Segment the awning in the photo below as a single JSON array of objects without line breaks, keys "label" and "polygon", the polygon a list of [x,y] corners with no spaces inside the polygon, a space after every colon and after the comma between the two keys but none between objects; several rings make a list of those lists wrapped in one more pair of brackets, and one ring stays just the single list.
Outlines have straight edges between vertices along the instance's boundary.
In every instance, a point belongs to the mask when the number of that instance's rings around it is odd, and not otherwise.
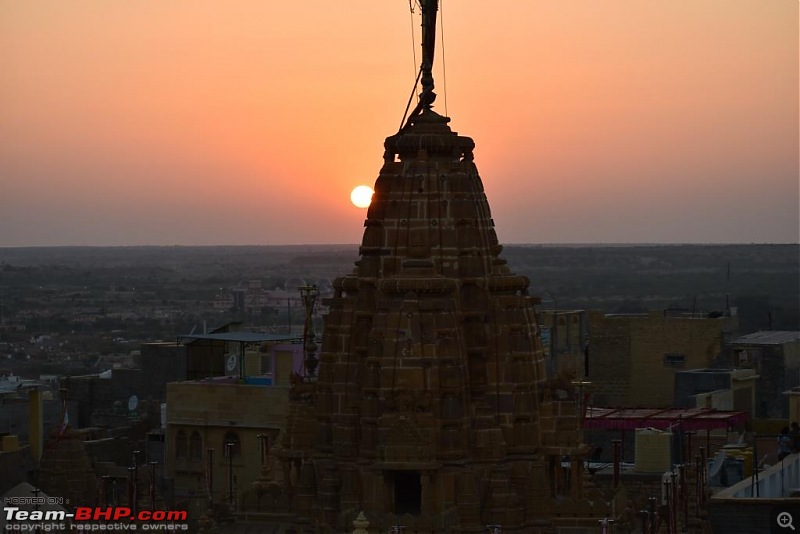
[{"label": "awning", "polygon": [[633,430],[639,428],[652,428],[662,430],[677,429],[689,431],[710,430],[735,426],[742,424],[747,420],[747,413],[739,411],[721,411],[704,408],[679,409],[607,408],[589,407],[586,411],[586,416],[583,428],[592,429],[621,430]]}]

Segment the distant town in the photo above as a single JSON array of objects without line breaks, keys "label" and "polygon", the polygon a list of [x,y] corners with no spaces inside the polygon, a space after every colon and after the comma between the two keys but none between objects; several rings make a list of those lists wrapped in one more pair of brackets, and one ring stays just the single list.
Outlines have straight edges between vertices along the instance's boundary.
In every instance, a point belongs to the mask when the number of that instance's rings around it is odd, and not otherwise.
[{"label": "distant town", "polygon": [[[92,506],[185,510],[191,531],[226,532],[224,524],[292,525],[289,510],[300,505],[280,485],[303,478],[302,462],[287,455],[287,428],[303,419],[290,399],[302,397],[302,384],[309,373],[309,357],[327,351],[326,320],[342,313],[334,280],[355,270],[358,246],[192,247],[76,247],[0,249],[0,492],[10,497],[36,491]],[[668,519],[694,533],[710,522],[718,529],[745,491],[736,486],[761,472],[761,491],[775,499],[795,495],[791,487],[770,488],[779,475],[768,470],[781,460],[781,429],[800,419],[800,269],[797,245],[674,245],[598,246],[508,245],[501,254],[517,273],[529,278],[546,369],[546,388],[565,418],[580,427],[587,445],[584,467],[598,489],[610,495],[627,480],[631,500],[615,518],[620,532],[641,532],[637,527]],[[419,475],[396,476],[393,518],[418,532],[426,532],[415,519],[422,511]],[[676,475],[674,501],[664,509],[662,475],[679,465],[692,465],[699,456],[712,467],[701,477],[698,470]],[[552,492],[570,494],[570,461],[553,480]],[[411,394],[390,402],[424,406],[431,401]],[[389,519],[364,514],[352,524],[386,524]],[[472,388],[491,379],[475,374]],[[298,431],[292,439],[315,439]],[[596,520],[613,516],[611,509]]]},{"label": "distant town", "polygon": [[[304,314],[299,287],[316,284],[324,298],[332,292],[332,279],[351,271],[358,252],[357,246],[229,247],[85,247],[0,249],[0,367],[3,373],[35,378],[42,374],[64,375],[102,370],[129,360],[143,342],[176,341],[179,336],[236,321],[258,331],[274,333],[302,333]],[[798,247],[793,245],[548,246],[510,246],[503,253],[517,272],[530,278],[532,292],[542,298],[538,310],[569,309],[599,310],[608,313],[640,313],[655,310],[679,310],[697,317],[736,308],[741,332],[800,329]],[[314,314],[320,321],[325,309],[321,303]]]}]

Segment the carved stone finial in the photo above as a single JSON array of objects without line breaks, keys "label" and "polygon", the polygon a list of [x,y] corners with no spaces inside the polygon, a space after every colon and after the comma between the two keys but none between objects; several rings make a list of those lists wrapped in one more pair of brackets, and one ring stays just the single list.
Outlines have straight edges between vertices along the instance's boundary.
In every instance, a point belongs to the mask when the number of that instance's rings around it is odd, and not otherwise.
[{"label": "carved stone finial", "polygon": [[434,86],[432,71],[434,59],[435,46],[436,22],[438,7],[438,0],[419,0],[422,11],[422,72],[421,76],[422,92],[420,96],[420,103],[423,108],[430,109],[431,105],[435,99]]},{"label": "carved stone finial", "polygon": [[408,115],[408,119],[401,131],[411,125],[413,118],[419,115],[424,111],[430,111],[436,96],[434,92],[434,82],[432,73],[434,58],[436,35],[436,22],[438,7],[438,0],[418,0],[421,9],[422,21],[422,60],[420,76],[422,91],[419,96],[419,100],[413,111]]},{"label": "carved stone finial", "polygon": [[352,534],[369,534],[368,529],[370,523],[367,519],[363,511],[361,511],[358,516],[353,522],[353,526],[356,527]]}]

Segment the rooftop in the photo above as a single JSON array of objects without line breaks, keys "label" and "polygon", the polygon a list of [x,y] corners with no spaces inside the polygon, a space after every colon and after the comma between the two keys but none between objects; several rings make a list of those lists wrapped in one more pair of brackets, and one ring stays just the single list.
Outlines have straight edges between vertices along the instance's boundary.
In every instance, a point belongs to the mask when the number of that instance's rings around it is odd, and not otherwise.
[{"label": "rooftop", "polygon": [[179,336],[178,340],[184,342],[191,342],[201,340],[248,343],[283,342],[301,342],[302,338],[295,335],[287,334],[272,334],[241,331],[239,332],[228,332],[200,334],[190,334]]},{"label": "rooftop", "polygon": [[0,377],[0,396],[5,395],[14,394],[22,390],[26,390],[32,388],[39,388],[46,385],[42,382],[37,380],[23,379],[14,375],[6,377]]},{"label": "rooftop", "polygon": [[800,332],[796,331],[761,331],[749,334],[740,337],[732,341],[732,344],[746,344],[769,345],[778,345],[790,342],[800,342]]},{"label": "rooftop", "polygon": [[588,428],[622,430],[633,430],[639,428],[650,428],[665,430],[678,426],[684,430],[707,430],[719,428],[726,428],[740,424],[747,420],[747,413],[737,411],[720,411],[702,408],[679,409],[619,408],[605,408],[591,407],[587,412],[584,427]]}]

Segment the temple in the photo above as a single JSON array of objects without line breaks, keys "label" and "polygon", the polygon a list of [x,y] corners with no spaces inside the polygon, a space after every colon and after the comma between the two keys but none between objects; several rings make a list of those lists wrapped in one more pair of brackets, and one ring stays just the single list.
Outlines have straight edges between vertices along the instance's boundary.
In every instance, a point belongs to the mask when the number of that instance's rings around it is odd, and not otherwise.
[{"label": "temple", "polygon": [[321,346],[317,377],[296,377],[286,429],[271,451],[267,488],[293,514],[299,531],[349,531],[361,511],[373,527],[405,526],[409,532],[485,532],[488,525],[501,525],[503,532],[547,533],[593,531],[610,512],[603,496],[589,482],[583,468],[589,448],[582,444],[580,396],[556,397],[546,364],[528,279],[514,274],[504,260],[481,179],[473,159],[474,140],[451,131],[448,118],[433,111],[432,46],[437,1],[421,1],[423,20],[422,94],[401,131],[385,140],[384,160],[367,215],[359,257],[351,274],[336,279]]}]

